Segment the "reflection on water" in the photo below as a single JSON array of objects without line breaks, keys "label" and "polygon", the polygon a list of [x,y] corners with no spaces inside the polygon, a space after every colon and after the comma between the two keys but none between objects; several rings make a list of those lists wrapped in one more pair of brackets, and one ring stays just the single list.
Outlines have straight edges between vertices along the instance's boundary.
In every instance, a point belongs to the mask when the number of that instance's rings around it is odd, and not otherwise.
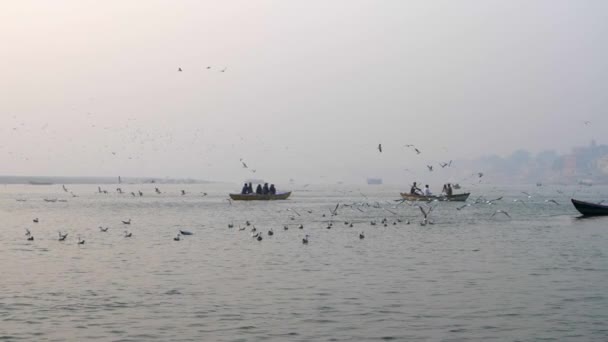
[{"label": "reflection on water", "polygon": [[[388,187],[309,187],[295,191],[289,201],[228,203],[226,194],[239,186],[215,185],[163,185],[159,196],[151,185],[122,185],[125,194],[98,194],[96,185],[69,186],[78,198],[64,192],[60,186],[2,186],[0,204],[3,226],[0,232],[0,255],[2,274],[0,293],[0,340],[27,340],[232,341],[405,340],[608,340],[608,301],[606,294],[608,271],[606,219],[575,220],[577,214],[565,197],[550,187],[530,188],[532,199],[519,193],[527,188],[508,189],[477,187],[470,196],[505,197],[493,205],[480,204],[458,210],[459,203],[439,203],[431,215],[434,225],[420,226],[420,209],[395,202],[400,189]],[[595,187],[576,197],[601,200],[606,188]],[[340,208],[331,229],[326,228],[335,204],[370,203]],[[250,230],[253,225],[263,233],[263,241],[252,240]],[[179,229],[191,230],[194,235],[173,241]],[[506,210],[512,218],[491,215],[497,209]],[[68,232],[67,240],[59,243],[57,231]],[[142,189],[144,197],[130,197],[129,192]],[[34,241],[26,241],[25,227],[36,237]],[[305,233],[310,236],[308,246],[301,243]],[[134,233],[131,238],[124,238],[124,230]],[[253,224],[240,232],[247,219]],[[78,235],[87,243],[76,245]],[[68,201],[47,202],[44,198]],[[131,218],[132,225],[120,223]],[[111,227],[103,233],[98,227]],[[562,191],[570,195],[575,188]],[[379,223],[386,217],[388,226]],[[187,196],[179,194],[186,187]]]}]

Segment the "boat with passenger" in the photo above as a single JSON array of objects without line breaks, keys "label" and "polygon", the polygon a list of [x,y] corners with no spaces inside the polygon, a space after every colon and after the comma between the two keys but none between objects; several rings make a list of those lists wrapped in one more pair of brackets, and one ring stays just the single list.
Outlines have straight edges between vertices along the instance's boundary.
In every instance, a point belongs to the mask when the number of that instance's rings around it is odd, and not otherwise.
[{"label": "boat with passenger", "polygon": [[412,201],[424,201],[428,202],[437,200],[440,201],[448,201],[463,202],[467,200],[471,193],[466,193],[447,195],[442,195],[434,196],[436,195],[427,196],[415,194],[405,193],[400,193],[401,197],[405,200]]},{"label": "boat with passenger", "polygon": [[285,200],[291,195],[291,191],[287,192],[272,194],[262,194],[250,193],[246,194],[236,193],[230,193],[229,195],[232,200],[242,200],[246,201],[259,200]]}]

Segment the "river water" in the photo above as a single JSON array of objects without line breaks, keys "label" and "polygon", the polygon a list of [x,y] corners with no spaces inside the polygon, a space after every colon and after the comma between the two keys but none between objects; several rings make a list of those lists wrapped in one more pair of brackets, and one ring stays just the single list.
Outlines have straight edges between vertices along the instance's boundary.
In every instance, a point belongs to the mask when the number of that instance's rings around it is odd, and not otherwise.
[{"label": "river water", "polygon": [[[295,186],[290,200],[269,202],[228,202],[227,192],[240,189],[237,184],[181,185],[159,185],[162,194],[154,194],[154,185],[122,185],[125,195],[106,185],[109,194],[97,194],[97,185],[68,185],[75,198],[59,186],[6,185],[0,187],[0,341],[363,341],[386,340],[411,341],[608,341],[608,218],[578,219],[569,197],[600,201],[608,192],[608,188],[596,186],[583,188],[550,186],[508,187],[481,185],[471,188],[470,204],[481,195],[486,199],[504,197],[493,204],[482,202],[457,210],[463,203],[435,203],[430,218],[434,224],[420,225],[422,214],[418,207],[396,202],[400,188],[389,186]],[[264,234],[262,242],[250,237],[253,225]],[[179,228],[195,234],[173,241]],[[58,230],[69,234],[65,242],[58,241]],[[333,218],[330,213],[337,203],[353,206],[341,206]],[[35,241],[26,241],[25,229],[30,229]],[[133,197],[128,192],[142,190],[144,197]],[[498,209],[508,212],[511,218],[501,213],[491,216]],[[301,243],[307,233],[309,245]],[[125,239],[125,229],[134,235]],[[130,226],[120,222],[131,218]],[[86,242],[78,246],[78,236]],[[102,233],[98,226],[110,228]],[[327,230],[329,219],[335,223]]]}]

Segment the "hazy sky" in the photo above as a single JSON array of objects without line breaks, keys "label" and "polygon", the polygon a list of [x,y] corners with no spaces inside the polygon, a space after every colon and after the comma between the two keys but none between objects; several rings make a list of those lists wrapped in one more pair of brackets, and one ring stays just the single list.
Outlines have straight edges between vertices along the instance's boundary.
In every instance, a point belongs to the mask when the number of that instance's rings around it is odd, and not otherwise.
[{"label": "hazy sky", "polygon": [[[517,149],[568,151],[572,145],[587,144],[592,137],[603,144],[608,126],[608,45],[608,1],[594,1],[490,1],[309,1],[28,1],[1,1],[0,7],[0,175],[163,176],[238,181],[251,176],[284,183],[289,178],[305,181],[356,181],[370,175],[408,181],[404,167],[423,172],[426,164],[450,159],[473,158],[489,153],[508,154]],[[417,155],[404,146],[415,143],[424,153]],[[250,166],[248,170],[241,167],[240,157]],[[384,153],[375,149],[382,142]]]}]

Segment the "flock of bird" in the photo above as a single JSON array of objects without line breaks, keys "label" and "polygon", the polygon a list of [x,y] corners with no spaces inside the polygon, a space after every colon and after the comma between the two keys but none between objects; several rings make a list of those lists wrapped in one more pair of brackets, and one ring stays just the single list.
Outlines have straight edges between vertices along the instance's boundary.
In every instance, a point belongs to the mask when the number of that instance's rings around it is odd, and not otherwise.
[{"label": "flock of bird", "polygon": [[[365,201],[349,203],[337,203],[334,207],[326,208],[327,212],[321,211],[320,219],[327,231],[333,228],[339,217],[343,217],[344,226],[351,228],[361,224],[365,225],[365,221],[355,215],[348,215],[347,210],[357,214],[366,213],[365,217],[383,217],[379,212],[393,214],[393,220],[386,217],[379,219],[372,219],[367,222],[371,226],[408,225],[414,222],[421,226],[434,225],[435,221],[431,217],[435,210],[443,203],[437,199],[427,202],[408,201],[404,199],[380,202],[376,201],[368,201],[368,197],[361,193]],[[455,202],[442,208],[450,211],[450,208],[460,211],[473,206],[494,206],[505,200],[503,196],[489,199],[480,196],[457,207]],[[243,226],[239,225],[238,231],[244,231],[249,229],[252,238],[257,241],[262,241],[266,236],[270,237],[276,234],[272,227],[264,233],[253,225],[250,220],[246,220]],[[292,208],[278,210],[287,212],[288,219],[294,221],[298,217],[303,216],[298,209]],[[497,209],[487,216],[492,219],[500,215],[512,220],[511,216],[505,209]],[[180,229],[173,238],[174,241],[181,241],[183,237],[193,235],[192,231]],[[520,198],[512,199],[513,203],[520,203],[525,206],[533,197],[529,192],[522,192],[526,200]],[[422,216],[418,219],[410,212],[406,214],[397,212],[401,208],[405,208],[409,206],[419,212]],[[57,241],[66,241],[69,233],[59,231]],[[34,236],[30,229],[26,228],[26,241],[34,241]],[[302,244],[308,244],[311,239],[310,234],[305,234],[302,238]],[[124,229],[123,234],[124,238],[133,238],[133,232]],[[98,226],[99,233],[106,233],[111,229],[107,226]],[[312,217],[319,214],[314,214],[318,209],[306,209],[306,213]],[[561,205],[555,199],[547,199],[543,202],[555,205]],[[131,218],[120,221],[123,226],[130,226],[132,222]],[[84,246],[85,240],[78,234],[76,244]],[[167,194],[156,187],[154,192],[158,195]],[[365,239],[365,233],[361,231],[357,233],[359,239]],[[98,187],[97,193],[108,194],[102,188]],[[35,224],[39,224],[41,220],[37,217],[31,221]],[[296,228],[303,230],[305,224],[299,223]],[[227,225],[229,229],[235,228],[235,224],[232,222]],[[283,230],[287,231],[290,225],[284,223]],[[70,192],[64,184],[62,187],[64,192]],[[120,194],[127,193],[118,188],[116,192]],[[179,194],[185,196],[188,192],[180,190]]]},{"label": "flock of bird", "polygon": [[[347,208],[361,212],[365,212],[364,208],[380,209],[398,217],[392,221],[392,225],[404,224],[409,225],[412,221],[402,218],[396,211],[402,204],[417,208],[422,215],[419,222],[420,226],[432,225],[436,223],[431,219],[431,215],[441,202],[437,199],[427,202],[407,201],[403,199],[385,203],[364,201],[347,204],[338,204],[321,215],[322,220],[326,223],[325,229],[332,229],[340,208]],[[491,199],[479,196],[474,200],[455,207],[456,212],[472,206],[487,205],[495,205],[503,200],[503,196]],[[264,233],[260,231],[247,220],[243,227],[239,226],[239,231],[244,231],[250,226],[251,237],[260,242],[264,239]],[[505,209],[496,209],[488,217],[492,218],[501,215],[511,220],[511,216]],[[183,236],[194,235],[191,231],[180,229],[173,238],[174,241],[181,241]],[[533,197],[527,192],[522,192],[526,199],[515,198],[512,202],[524,205]],[[418,155],[422,153],[420,149],[414,145],[408,143],[404,148],[409,148]],[[351,229],[356,224],[362,223],[347,219],[343,223]],[[453,160],[438,163],[441,168],[452,167]],[[60,231],[57,239],[64,242],[69,235]],[[26,236],[28,241],[34,241],[34,237],[30,230],[26,228]],[[141,197],[145,194],[140,190],[129,192],[134,197]],[[98,185],[97,194],[109,194],[110,192]],[[79,197],[63,185],[61,190],[75,197]],[[378,221],[386,228],[390,222],[386,217]],[[468,177],[480,178],[484,176],[484,172],[477,172]],[[302,244],[308,244],[311,236],[307,234],[302,239]],[[302,215],[292,207],[286,210],[300,217]],[[109,227],[99,226],[99,232],[104,233],[109,232]],[[77,235],[77,245],[85,245],[85,240]],[[129,238],[133,236],[132,232],[124,229],[124,237]],[[118,186],[115,191],[120,195],[128,193]],[[543,202],[561,205],[555,199],[548,199]],[[159,187],[155,187],[154,191],[157,196],[163,194]],[[123,225],[131,225],[131,218],[121,221]],[[243,168],[249,169],[247,164],[241,157],[240,161]],[[265,234],[272,237],[275,233],[273,229],[269,229]],[[378,224],[377,220],[370,220],[369,225],[374,227]],[[362,231],[358,233],[359,239],[364,239],[366,234]],[[68,201],[55,199],[43,199],[47,202]],[[383,152],[383,144],[378,144],[377,148],[379,153]],[[181,189],[179,193],[183,196],[189,194],[185,189]],[[433,172],[433,165],[427,165],[428,171]],[[39,218],[34,218],[33,223],[40,223]],[[229,223],[228,228],[234,228],[234,223]],[[298,229],[304,229],[304,224],[299,224]],[[289,226],[284,224],[283,229],[288,230]],[[296,216],[290,215],[289,219],[294,220]],[[202,197],[207,196],[207,192],[202,192]],[[307,210],[307,214],[312,214],[313,210]],[[228,199],[228,203],[232,206],[232,202]],[[367,196],[360,194],[367,200]],[[21,202],[25,199],[16,199]],[[326,215],[330,215],[329,220]],[[253,172],[257,170],[250,169]]]}]

